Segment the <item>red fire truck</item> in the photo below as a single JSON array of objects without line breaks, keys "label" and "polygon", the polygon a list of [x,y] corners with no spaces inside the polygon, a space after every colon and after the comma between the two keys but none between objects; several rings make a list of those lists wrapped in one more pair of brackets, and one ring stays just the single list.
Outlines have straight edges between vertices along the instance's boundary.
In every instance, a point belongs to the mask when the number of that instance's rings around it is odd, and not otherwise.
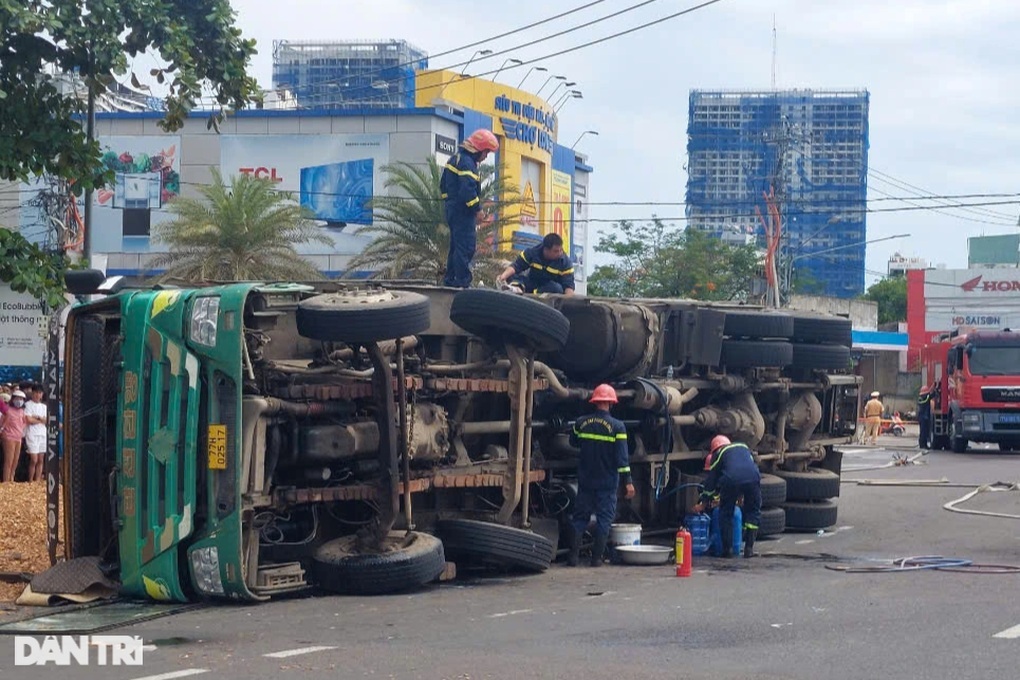
[{"label": "red fire truck", "polygon": [[966,451],[970,442],[997,443],[1001,451],[1020,451],[1020,331],[982,331],[960,328],[938,337],[922,349],[922,380],[925,385],[935,385],[936,391],[932,401],[932,447],[961,453]]}]

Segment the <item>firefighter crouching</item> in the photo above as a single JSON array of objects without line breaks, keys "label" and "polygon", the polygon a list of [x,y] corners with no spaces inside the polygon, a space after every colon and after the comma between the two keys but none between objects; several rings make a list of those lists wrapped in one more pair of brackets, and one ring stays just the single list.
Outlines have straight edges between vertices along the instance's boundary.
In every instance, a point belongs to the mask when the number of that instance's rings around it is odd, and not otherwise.
[{"label": "firefighter crouching", "polygon": [[720,522],[722,557],[727,558],[732,557],[733,526],[736,502],[743,495],[744,557],[751,557],[760,521],[762,500],[760,486],[761,476],[750,449],[743,443],[733,443],[725,435],[717,435],[711,440],[710,451],[705,460],[705,470],[709,473],[703,483],[702,500],[694,507],[695,513],[704,510],[704,502],[718,491],[720,498]]},{"label": "firefighter crouching", "polygon": [[571,444],[580,449],[578,461],[578,490],[572,517],[568,565],[578,565],[581,539],[593,513],[596,517],[590,566],[601,566],[612,522],[615,518],[618,489],[621,481],[625,484],[626,498],[633,498],[635,494],[630,471],[627,434],[624,424],[610,415],[611,405],[617,403],[617,395],[611,385],[603,384],[596,387],[590,400],[595,406],[595,412],[576,421],[571,434]]}]

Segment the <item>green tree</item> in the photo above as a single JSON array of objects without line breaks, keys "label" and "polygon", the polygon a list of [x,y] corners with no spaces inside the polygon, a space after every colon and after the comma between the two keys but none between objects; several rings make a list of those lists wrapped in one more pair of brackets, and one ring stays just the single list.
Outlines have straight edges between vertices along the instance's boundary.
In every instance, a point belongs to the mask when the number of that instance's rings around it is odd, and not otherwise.
[{"label": "green tree", "polygon": [[878,303],[878,324],[906,321],[907,312],[907,282],[905,277],[899,276],[883,279],[870,286],[863,298]]},{"label": "green tree", "polygon": [[743,299],[749,295],[754,279],[760,276],[761,263],[757,251],[751,246],[732,246],[701,231],[669,227],[656,217],[651,223],[637,225],[629,221],[619,222],[613,232],[602,236],[594,251],[612,255],[615,261],[611,264],[598,266],[589,279],[589,292],[593,295],[620,297],[662,297],[710,300],[726,300]]},{"label": "green tree", "polygon": [[333,242],[309,219],[306,211],[285,192],[277,191],[272,180],[246,175],[235,177],[227,188],[218,170],[213,169],[213,183],[201,189],[202,199],[179,197],[168,205],[175,219],[155,226],[155,241],[169,244],[169,252],[158,255],[148,264],[151,269],[165,269],[159,280],[180,279],[193,282],[255,280],[302,280],[323,278],[321,273],[295,251],[295,245],[314,242],[332,246]]},{"label": "green tree", "polygon": [[14,291],[31,295],[50,308],[56,308],[64,304],[64,273],[69,264],[62,252],[48,252],[28,241],[19,232],[8,230],[0,225],[0,280],[9,284]]},{"label": "green tree", "polygon": [[[429,157],[426,163],[397,162],[383,167],[389,195],[375,197],[370,204],[373,210],[373,224],[359,232],[375,236],[374,240],[349,263],[348,271],[375,270],[375,276],[391,278],[408,277],[440,283],[445,276],[450,237],[439,188],[442,170],[435,158]],[[503,229],[516,221],[510,207],[520,204],[519,193],[506,179],[497,178],[491,166],[483,165],[478,169],[481,182],[480,197],[485,220],[478,230],[478,247],[474,263],[476,280],[492,280],[514,255],[499,245],[496,239]]]},{"label": "green tree", "polygon": [[[100,187],[109,179],[100,162],[100,144],[88,141],[79,116],[86,112],[83,98],[65,96],[58,90],[58,76],[46,73],[51,67],[62,73],[77,72],[91,91],[99,94],[129,70],[129,59],[155,47],[166,66],[152,69],[149,74],[168,88],[163,130],[178,130],[207,87],[221,107],[243,107],[258,93],[257,82],[245,72],[255,48],[255,41],[243,39],[234,24],[235,14],[226,0],[0,0],[0,179],[16,181],[44,173],[74,181],[77,189]],[[143,87],[134,73],[130,73],[134,86]],[[210,118],[210,127],[220,118]]]}]

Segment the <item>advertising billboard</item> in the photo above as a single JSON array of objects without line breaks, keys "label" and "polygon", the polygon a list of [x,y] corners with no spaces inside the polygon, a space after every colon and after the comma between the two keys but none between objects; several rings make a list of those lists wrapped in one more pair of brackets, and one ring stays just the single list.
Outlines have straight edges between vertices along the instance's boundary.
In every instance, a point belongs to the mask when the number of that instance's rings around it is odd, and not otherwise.
[{"label": "advertising billboard", "polygon": [[[585,266],[587,260],[588,238],[589,234],[588,225],[588,188],[586,184],[579,182],[574,182],[574,188],[573,231],[571,249],[571,255],[575,262],[575,279],[580,283],[586,282]],[[586,289],[579,287],[578,292],[583,294]]]},{"label": "advertising billboard", "polygon": [[562,237],[566,249],[569,254],[571,249],[572,178],[568,173],[553,170],[551,186],[551,224],[546,231],[557,233]]},{"label": "advertising billboard", "polygon": [[924,271],[924,291],[925,329],[929,332],[945,332],[960,327],[995,330],[1007,327],[1017,327],[1020,322],[1020,269],[970,269],[948,270],[933,269]]},{"label": "advertising billboard", "polygon": [[14,292],[8,285],[0,285],[0,382],[9,382],[21,380],[38,380],[41,369],[48,321],[41,308],[40,302],[28,294]]},{"label": "advertising billboard", "polygon": [[[102,161],[104,167],[114,173],[112,184],[93,193],[92,230],[92,252],[147,252],[166,248],[152,248],[150,239],[153,227],[172,218],[166,210],[167,203],[181,193],[180,160],[180,136],[164,136],[114,136],[100,137],[99,142],[103,150]],[[37,198],[44,189],[50,188],[45,178],[37,178],[21,186],[21,232],[32,240],[39,241],[45,236],[49,220]],[[79,199],[79,213],[83,212],[83,202]]]},{"label": "advertising billboard", "polygon": [[382,167],[389,161],[389,139],[387,134],[351,134],[347,135],[224,135],[220,141],[221,156],[220,165],[226,179],[243,173],[268,178],[277,183],[280,189],[290,192],[326,226],[369,225],[372,221],[369,203],[373,196],[383,192]]}]

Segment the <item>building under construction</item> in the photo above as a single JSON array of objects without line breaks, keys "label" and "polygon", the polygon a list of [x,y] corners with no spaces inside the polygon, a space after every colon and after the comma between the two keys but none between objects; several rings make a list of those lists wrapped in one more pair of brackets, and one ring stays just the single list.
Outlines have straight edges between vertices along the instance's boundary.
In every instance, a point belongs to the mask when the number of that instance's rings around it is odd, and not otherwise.
[{"label": "building under construction", "polygon": [[787,291],[792,282],[805,291],[850,298],[864,292],[869,95],[866,90],[713,91],[692,90],[689,99],[687,213],[690,226],[710,232],[729,241],[747,242],[764,237],[763,217],[768,218],[765,194],[772,192],[781,217],[782,235],[778,260],[780,278]]},{"label": "building under construction", "polygon": [[428,68],[427,53],[402,40],[368,41],[355,40],[341,41],[307,41],[281,40],[273,42],[273,88],[290,90],[295,95],[299,108],[316,109],[413,108],[415,103],[415,71]]}]

